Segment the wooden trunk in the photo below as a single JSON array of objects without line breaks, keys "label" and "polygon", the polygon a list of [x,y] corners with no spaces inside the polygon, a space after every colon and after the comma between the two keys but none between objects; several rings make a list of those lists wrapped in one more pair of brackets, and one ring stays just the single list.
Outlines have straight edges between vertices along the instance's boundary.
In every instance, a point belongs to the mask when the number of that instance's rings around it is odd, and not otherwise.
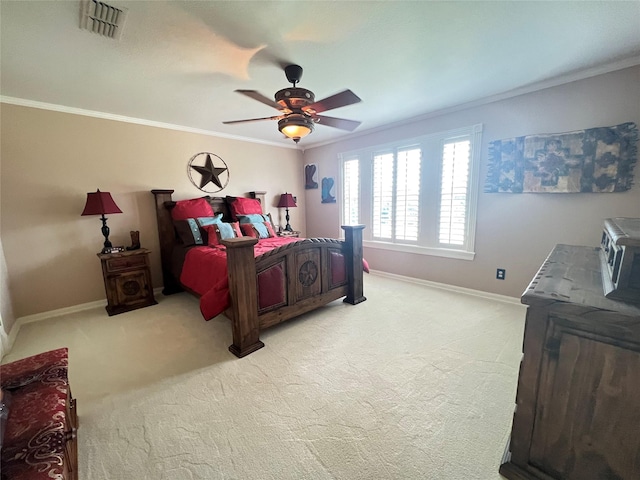
[{"label": "wooden trunk", "polygon": [[557,245],[523,295],[522,302],[528,305],[520,370],[511,438],[500,473],[509,479],[556,479],[579,480],[613,479],[638,480],[640,472],[640,306],[609,299],[604,296],[600,271],[599,248]]}]

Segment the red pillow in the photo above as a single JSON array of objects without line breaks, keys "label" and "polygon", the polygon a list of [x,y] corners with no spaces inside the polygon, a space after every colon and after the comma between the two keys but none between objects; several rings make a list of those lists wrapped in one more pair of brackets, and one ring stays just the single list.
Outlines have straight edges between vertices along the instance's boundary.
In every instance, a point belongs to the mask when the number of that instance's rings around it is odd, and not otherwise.
[{"label": "red pillow", "polygon": [[[213,246],[220,245],[221,235],[219,227],[219,224],[213,224],[205,227],[208,237],[208,245]],[[238,223],[234,222],[229,224],[231,227],[236,237],[241,237],[243,236]]]},{"label": "red pillow", "polygon": [[227,201],[229,206],[232,221],[237,221],[237,215],[262,214],[262,209],[260,201],[256,199],[241,197],[227,197]]},{"label": "red pillow", "polygon": [[[247,236],[255,238],[268,238],[277,237],[270,222],[264,222],[259,224],[253,223],[249,223],[239,224],[244,236]],[[255,225],[263,225],[264,227],[262,234],[258,230]],[[260,236],[266,231],[267,236]]]},{"label": "red pillow", "polygon": [[190,218],[207,217],[215,216],[212,208],[208,201],[204,198],[194,199],[177,201],[175,205],[171,210],[171,215],[173,220],[185,220]]},{"label": "red pillow", "polygon": [[242,237],[243,235],[240,227],[239,222],[232,222],[230,223],[235,232],[237,237]]},{"label": "red pillow", "polygon": [[220,244],[220,240],[218,234],[218,230],[217,225],[213,224],[211,225],[207,225],[204,229],[207,234],[207,242],[208,246],[215,246]]},{"label": "red pillow", "polygon": [[269,233],[270,238],[271,237],[275,237],[277,236],[273,228],[273,226],[271,222],[270,221],[264,223]]},{"label": "red pillow", "polygon": [[247,223],[249,224],[240,224],[241,232],[242,230],[243,236],[245,236],[254,238],[258,238],[259,236],[257,232],[251,223]]}]

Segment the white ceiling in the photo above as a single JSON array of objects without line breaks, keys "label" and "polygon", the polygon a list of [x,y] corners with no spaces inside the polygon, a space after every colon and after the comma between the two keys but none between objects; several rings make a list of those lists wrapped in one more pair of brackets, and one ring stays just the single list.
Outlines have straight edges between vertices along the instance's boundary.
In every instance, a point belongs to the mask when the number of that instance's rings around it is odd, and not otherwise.
[{"label": "white ceiling", "polygon": [[513,91],[526,91],[640,63],[640,1],[468,2],[395,1],[112,1],[106,3],[129,10],[120,40],[110,39],[79,29],[79,0],[37,1],[0,1],[1,78],[0,93],[4,102],[24,104],[43,103],[134,118],[293,147],[278,131],[275,120],[226,126],[221,121],[276,115],[278,111],[238,93],[234,89],[254,89],[271,98],[276,91],[289,86],[281,66],[295,62],[305,69],[299,86],[314,91],[317,100],[349,88],[364,100],[360,103],[329,111],[327,115],[362,121],[362,125],[352,134],[322,125],[299,143],[301,149],[388,124]]}]

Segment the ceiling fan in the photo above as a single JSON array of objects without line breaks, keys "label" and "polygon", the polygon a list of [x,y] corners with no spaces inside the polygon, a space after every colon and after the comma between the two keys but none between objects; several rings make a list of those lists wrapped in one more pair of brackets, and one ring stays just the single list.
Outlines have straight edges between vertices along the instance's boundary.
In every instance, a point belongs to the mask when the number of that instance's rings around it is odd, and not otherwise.
[{"label": "ceiling fan", "polygon": [[312,132],[316,123],[344,130],[351,131],[355,130],[362,122],[357,121],[320,115],[318,113],[361,102],[360,98],[349,89],[315,102],[315,94],[307,89],[296,87],[302,77],[303,69],[298,65],[287,65],[284,70],[287,79],[293,86],[278,91],[275,95],[275,102],[267,97],[254,90],[235,90],[239,93],[279,110],[282,114],[268,117],[230,121],[222,122],[226,124],[232,124],[268,120],[278,120],[278,130],[297,143],[304,137]]}]

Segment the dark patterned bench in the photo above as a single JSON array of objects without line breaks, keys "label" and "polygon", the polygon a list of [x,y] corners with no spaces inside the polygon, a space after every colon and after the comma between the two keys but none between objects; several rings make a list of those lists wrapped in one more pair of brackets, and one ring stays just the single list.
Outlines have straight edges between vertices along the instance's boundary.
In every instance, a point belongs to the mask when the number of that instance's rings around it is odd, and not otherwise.
[{"label": "dark patterned bench", "polygon": [[77,480],[77,443],[76,439],[77,419],[75,399],[72,398],[67,375],[68,364],[67,347],[36,355],[4,365],[0,365],[0,385],[2,389],[4,409],[3,416],[7,418],[3,431],[0,472],[2,480],[38,480],[42,479]]}]

